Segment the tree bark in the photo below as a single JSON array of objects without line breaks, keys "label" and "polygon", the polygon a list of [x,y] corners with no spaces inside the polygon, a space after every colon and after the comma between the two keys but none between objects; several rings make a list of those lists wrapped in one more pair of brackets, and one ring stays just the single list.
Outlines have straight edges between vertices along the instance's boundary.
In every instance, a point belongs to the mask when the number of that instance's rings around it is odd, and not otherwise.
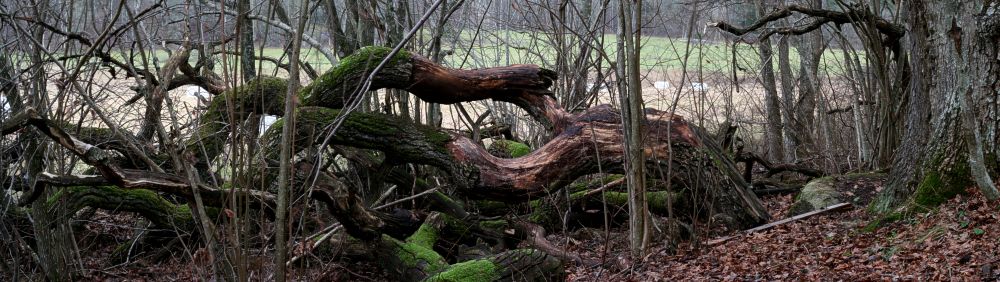
[{"label": "tree bark", "polygon": [[253,21],[249,18],[250,8],[250,0],[238,0],[236,4],[238,16],[236,26],[236,32],[239,37],[238,44],[240,56],[240,68],[243,81],[247,81],[256,77],[256,64],[253,56],[254,52],[254,34]]},{"label": "tree bark", "polygon": [[[47,280],[54,281],[69,281],[81,271],[74,236],[68,219],[54,216],[49,206],[42,203],[35,203],[30,206],[30,213],[38,262]],[[36,132],[30,132],[25,140],[27,142],[24,154],[25,158],[22,169],[26,174],[27,181],[33,185],[36,180],[36,176],[46,170],[45,166],[48,148],[42,141],[40,134]],[[31,85],[27,90],[29,100],[23,104],[41,108],[40,115],[48,115],[48,105],[47,74],[43,68],[35,68],[32,74]],[[30,60],[34,65],[43,63],[41,46],[35,46],[30,53]],[[35,8],[35,16],[40,20],[44,19],[49,12],[47,4],[42,4]],[[39,27],[35,27],[32,35],[37,42],[43,42],[43,30]],[[64,207],[54,207],[57,215]],[[52,192],[48,192],[45,196],[50,196]]]},{"label": "tree bark", "polygon": [[644,256],[649,243],[651,224],[646,196],[645,161],[643,144],[644,134],[644,117],[641,113],[643,105],[642,90],[639,71],[641,31],[637,26],[642,22],[641,17],[642,6],[641,1],[620,1],[619,10],[618,61],[616,74],[621,103],[622,139],[624,146],[623,163],[628,190],[629,216],[629,238],[633,258],[639,258]]},{"label": "tree bark", "polygon": [[[824,150],[817,150],[819,146],[818,138],[824,134],[821,129],[815,129],[816,123],[815,113],[817,105],[817,99],[821,95],[822,83],[819,77],[819,64],[822,58],[824,48],[822,28],[801,37],[796,46],[799,54],[800,60],[799,96],[794,106],[796,120],[795,118],[793,125],[795,135],[799,137],[799,144],[807,147],[800,152],[809,153],[821,152]],[[823,9],[822,0],[808,0],[809,7],[815,9]]]},{"label": "tree bark", "polygon": [[[761,66],[760,75],[765,93],[765,114],[767,118],[765,142],[767,150],[767,156],[773,162],[777,162],[784,156],[782,142],[783,138],[780,107],[780,103],[777,92],[774,72],[773,67],[773,53],[770,40],[765,38],[758,42],[758,44]],[[766,6],[763,1],[757,0],[757,13],[758,17],[765,17]]]},{"label": "tree bark", "polygon": [[907,120],[907,132],[886,187],[875,206],[875,210],[883,212],[901,211],[905,212],[926,210],[965,190],[972,183],[975,167],[970,166],[975,160],[970,161],[970,150],[974,151],[976,141],[963,138],[963,130],[975,129],[975,124],[963,125],[961,99],[970,91],[976,96],[996,93],[991,81],[976,79],[970,82],[968,75],[974,73],[987,77],[995,75],[999,64],[994,60],[970,59],[985,53],[996,54],[996,41],[995,22],[998,16],[992,12],[978,13],[997,7],[984,7],[982,2],[912,1],[907,7],[911,35],[912,81],[910,96],[910,116]]},{"label": "tree bark", "polygon": [[783,137],[784,150],[783,161],[786,163],[795,163],[797,160],[797,153],[799,141],[793,126],[796,118],[794,115],[795,86],[793,82],[794,75],[792,74],[789,53],[789,48],[788,35],[779,38],[779,57],[778,61],[781,81],[782,111],[783,122],[782,124],[784,136]]}]

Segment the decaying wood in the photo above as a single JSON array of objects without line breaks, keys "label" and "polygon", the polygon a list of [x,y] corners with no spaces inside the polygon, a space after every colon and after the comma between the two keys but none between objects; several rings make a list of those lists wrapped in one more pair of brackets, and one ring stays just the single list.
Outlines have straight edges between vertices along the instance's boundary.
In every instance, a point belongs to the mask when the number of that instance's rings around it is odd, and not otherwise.
[{"label": "decaying wood", "polygon": [[781,220],[756,227],[751,229],[745,230],[736,235],[720,238],[709,241],[704,245],[711,246],[715,246],[723,243],[737,237],[769,229],[774,227],[793,222],[813,216],[831,212],[837,212],[849,210],[854,206],[850,203],[839,203],[820,209]]},{"label": "decaying wood", "polygon": [[765,159],[750,152],[742,151],[737,154],[736,159],[737,162],[742,162],[746,164],[746,170],[744,174],[744,179],[750,181],[751,173],[750,175],[751,169],[754,164],[759,164],[767,170],[766,177],[770,177],[781,172],[796,172],[809,177],[821,177],[825,175],[823,171],[797,164],[790,164],[786,163],[782,164],[773,164]]},{"label": "decaying wood", "polygon": [[784,193],[784,191],[798,191],[804,186],[800,184],[792,184],[779,181],[772,178],[761,178],[753,182],[754,193],[760,196],[765,195],[769,193]]},{"label": "decaying wood", "polygon": [[[173,174],[132,169],[125,169],[116,163],[114,159],[121,159],[120,155],[114,151],[105,150],[82,141],[67,133],[54,122],[38,115],[37,111],[29,107],[11,119],[12,122],[5,123],[2,131],[5,135],[27,127],[31,126],[49,137],[62,147],[81,158],[84,162],[92,166],[101,173],[100,178],[96,176],[50,176],[41,178],[41,182],[59,186],[69,186],[74,183],[65,181],[70,178],[77,178],[81,185],[112,185],[129,189],[148,189],[167,193],[184,197],[189,199],[193,199],[193,191],[191,186],[185,178]],[[274,197],[266,192],[251,190],[223,191],[200,185],[194,188],[199,190],[208,205],[222,206],[231,192],[254,200],[262,206],[273,206]],[[31,191],[20,204],[26,204],[34,201],[41,191]],[[36,190],[44,188],[44,185],[35,185]]]},{"label": "decaying wood", "polygon": [[601,186],[601,187],[591,190],[587,191],[583,196],[583,197],[587,197],[595,195],[604,191],[610,188],[621,185],[624,181],[626,179],[622,178],[619,178]]},{"label": "decaying wood", "polygon": [[[447,68],[408,52],[400,52],[378,73],[372,76],[370,70],[390,52],[385,48],[363,48],[299,92],[303,105],[296,110],[294,147],[297,153],[326,141],[334,147],[381,151],[382,160],[362,161],[366,167],[378,167],[379,181],[394,181],[417,188],[417,177],[401,176],[393,169],[404,164],[429,165],[444,173],[450,189],[467,198],[522,203],[548,196],[588,174],[621,172],[624,159],[620,113],[607,104],[570,114],[561,107],[549,90],[557,74],[533,64],[470,70]],[[521,222],[519,240],[527,239],[537,250],[511,250],[465,263],[447,264],[434,249],[438,235],[436,231],[460,224],[470,234],[495,241],[507,240],[501,233],[479,226],[478,218],[441,192],[421,186],[432,209],[446,213],[429,217],[421,209],[381,212],[366,206],[360,195],[336,176],[306,159],[296,162],[296,183],[307,183],[298,193],[309,191],[311,198],[326,205],[349,235],[364,242],[373,256],[378,257],[398,279],[417,279],[439,275],[466,275],[458,270],[486,263],[497,267],[491,277],[515,279],[550,279],[561,275],[561,259],[580,261],[575,255],[562,253],[544,239],[544,231],[533,223]],[[745,228],[765,222],[770,217],[715,140],[680,116],[646,108],[643,128],[645,165],[662,170],[672,160],[677,193],[696,192],[710,197],[690,209],[728,215],[732,228]],[[548,128],[553,139],[527,155],[517,158],[500,158],[492,155],[478,142],[460,133],[420,125],[391,115],[345,111],[340,108],[364,97],[355,93],[359,81],[373,76],[370,89],[393,88],[405,90],[428,102],[447,104],[491,99],[515,104]],[[115,160],[123,156],[79,140],[29,108],[3,123],[4,136],[32,126],[96,169],[100,176],[43,176],[43,186],[68,186],[74,177],[81,183],[158,191],[190,199],[196,189],[209,206],[221,206],[235,192],[266,209],[274,204],[274,196],[266,191],[243,189],[215,189],[200,185],[194,188],[176,167],[157,172],[122,167]],[[285,116],[281,95],[286,89],[283,79],[260,76],[239,87],[220,92],[202,115],[200,125],[180,150],[200,174],[211,174],[211,164],[231,141],[232,121],[241,122],[260,114]],[[261,139],[266,144],[259,153],[266,167],[276,159],[275,143],[284,124],[278,121]],[[264,184],[279,181],[270,168],[260,176]],[[328,133],[329,125],[343,114],[344,118],[335,134]],[[336,150],[353,161],[368,152],[352,154]],[[581,196],[586,198],[608,188],[601,188]]]},{"label": "decaying wood", "polygon": [[[571,114],[562,109],[547,90],[555,76],[551,71],[528,65],[472,70],[459,70],[442,67],[410,53],[407,58],[398,55],[392,59],[393,63],[376,75],[371,88],[397,87],[409,91],[424,100],[444,104],[487,99],[510,102],[522,108],[552,130],[554,138],[528,155],[514,159],[499,158],[492,155],[479,143],[465,136],[435,128],[421,126],[396,117],[374,113],[350,113],[334,135],[330,136],[329,144],[383,151],[391,162],[433,165],[445,171],[458,191],[468,197],[513,202],[523,202],[547,195],[564,187],[581,176],[601,172],[598,168],[613,172],[621,169],[624,157],[619,112],[607,105],[596,106],[576,114]],[[721,185],[703,186],[725,204],[713,205],[745,227],[766,221],[768,215],[759,201],[748,189],[749,184],[742,180],[713,140],[703,138],[682,117],[647,108],[645,129],[647,165],[658,166],[672,157],[675,161],[692,163],[707,162],[706,169],[717,171],[704,176],[722,178]],[[342,112],[334,109],[353,99],[352,86],[326,79],[367,77],[365,70],[334,71],[338,76],[323,75],[316,83],[306,87],[308,95],[297,113],[297,148],[304,148],[318,144],[317,137],[326,136],[325,129]],[[376,50],[366,50],[355,55],[369,57],[344,59],[355,65],[370,65],[388,53]],[[266,144],[277,144],[280,126],[271,128],[264,138]],[[263,97],[246,101],[270,101],[281,100]],[[272,104],[246,108],[269,109]]]},{"label": "decaying wood", "polygon": [[584,263],[584,260],[579,256],[556,246],[546,239],[546,231],[540,226],[533,223],[522,221],[518,221],[513,224],[516,229],[515,233],[519,233],[526,237],[528,244],[535,248],[545,252],[551,255],[559,257],[565,260],[577,263]]}]

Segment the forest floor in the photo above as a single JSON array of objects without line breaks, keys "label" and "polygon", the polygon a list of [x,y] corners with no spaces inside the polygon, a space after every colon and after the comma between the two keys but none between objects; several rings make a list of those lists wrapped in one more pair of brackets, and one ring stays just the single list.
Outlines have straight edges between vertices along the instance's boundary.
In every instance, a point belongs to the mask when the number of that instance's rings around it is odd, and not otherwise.
[{"label": "forest floor", "polygon": [[[643,262],[632,264],[623,250],[627,250],[626,234],[612,231],[611,240],[574,241],[557,236],[549,237],[554,242],[570,242],[566,248],[592,260],[605,261],[606,268],[579,266],[569,267],[569,281],[744,281],[748,280],[819,281],[925,280],[1000,281],[1000,201],[989,202],[976,190],[970,189],[968,194],[948,201],[932,212],[889,224],[873,231],[866,231],[865,227],[874,219],[863,206],[844,212],[823,214],[730,240],[720,245],[702,248],[689,243],[681,243],[676,254],[668,254],[663,247],[655,247]],[[793,201],[793,195],[766,197],[762,199],[775,219],[783,219]],[[605,245],[609,245],[610,253],[604,254]]]},{"label": "forest floor", "polygon": [[[874,231],[866,231],[865,227],[874,219],[862,206],[848,211],[827,213],[779,226],[769,230],[735,238],[722,244],[710,247],[683,242],[672,255],[664,246],[654,246],[650,254],[642,261],[633,263],[628,257],[626,235],[622,229],[601,230],[587,229],[550,235],[548,239],[592,262],[604,262],[599,266],[576,265],[567,267],[568,281],[744,281],[748,280],[817,281],[925,280],[994,281],[1000,278],[1000,202],[987,202],[977,190],[970,189],[968,194],[948,201],[932,212],[887,225]],[[199,263],[199,254],[175,255],[163,262],[132,261],[110,266],[106,260],[115,242],[132,235],[127,226],[136,219],[123,215],[97,215],[89,224],[81,246],[87,249],[83,267],[91,270],[85,279],[90,280],[183,281],[201,276],[193,270]],[[328,261],[292,268],[298,280],[310,281],[386,281],[385,273],[369,262]],[[786,212],[793,201],[793,195],[763,197],[765,204],[776,220],[786,218]],[[249,264],[257,275],[272,272],[259,267],[269,265],[270,252],[249,255]],[[251,280],[267,280],[271,278],[257,276]],[[702,243],[715,238],[703,235]]]}]

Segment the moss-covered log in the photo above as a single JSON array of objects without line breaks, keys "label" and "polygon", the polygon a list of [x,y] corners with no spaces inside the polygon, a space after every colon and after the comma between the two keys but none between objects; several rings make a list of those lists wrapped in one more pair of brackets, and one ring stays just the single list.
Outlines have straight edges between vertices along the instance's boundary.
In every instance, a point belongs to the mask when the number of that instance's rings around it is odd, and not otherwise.
[{"label": "moss-covered log", "polygon": [[85,207],[90,207],[102,209],[112,212],[126,212],[135,213],[145,218],[159,228],[170,229],[176,228],[182,232],[191,232],[195,230],[194,219],[189,208],[185,205],[173,203],[165,199],[153,191],[142,189],[134,189],[128,190],[113,186],[74,186],[61,188],[46,200],[46,205],[51,206],[59,204],[64,206],[65,216],[71,216]]},{"label": "moss-covered log", "polygon": [[[623,157],[619,113],[608,105],[594,107],[574,115],[562,110],[547,90],[556,75],[550,71],[526,65],[474,70],[455,70],[436,65],[416,55],[402,52],[389,59],[387,66],[376,75],[371,88],[392,87],[404,89],[427,101],[449,103],[487,99],[512,102],[525,109],[539,120],[549,125],[555,135],[553,139],[533,152],[518,158],[499,158],[492,155],[478,143],[464,136],[429,127],[423,127],[401,119],[376,113],[349,113],[330,140],[331,144],[383,151],[388,162],[425,164],[434,166],[448,173],[453,184],[466,196],[520,203],[549,194],[564,187],[581,176],[599,172],[599,168],[609,171],[621,170]],[[690,178],[686,186],[705,190],[712,199],[704,206],[717,208],[713,213],[724,213],[743,228],[766,221],[768,216],[762,205],[714,141],[704,138],[682,118],[651,109],[646,109],[645,148],[649,166],[658,166],[673,158],[675,170],[688,170],[687,176],[713,178],[712,184],[695,187],[699,178]],[[342,107],[357,85],[349,82],[362,80],[389,52],[386,48],[370,47],[360,51],[304,89],[302,93],[305,107],[299,107],[296,126],[299,148],[311,146],[321,137],[325,137],[327,126],[340,115],[342,111],[330,108]],[[277,122],[266,136],[267,144],[277,144],[283,123]]]},{"label": "moss-covered log", "polygon": [[[605,106],[590,109],[579,116],[560,134],[547,144],[525,156],[512,159],[498,158],[468,138],[438,129],[416,125],[391,116],[372,113],[350,113],[329,143],[383,151],[390,162],[426,164],[438,167],[451,175],[450,179],[464,195],[475,198],[520,202],[542,197],[560,189],[582,176],[599,172],[620,170],[623,158],[617,111]],[[747,185],[724,156],[702,143],[697,134],[683,119],[650,109],[647,113],[647,152],[650,156],[648,165],[664,165],[672,151],[677,175],[688,176],[687,182],[677,182],[678,186],[694,189],[702,189],[711,195],[716,212],[726,214],[743,228],[764,221],[769,217],[757,198],[747,189]],[[319,133],[340,114],[339,110],[304,106],[298,110],[297,143],[302,147],[316,142],[314,138],[325,135]],[[266,135],[276,144],[282,124],[276,123]],[[706,178],[715,180],[713,184],[695,187],[698,181]],[[671,149],[665,144],[674,144]]]},{"label": "moss-covered log", "polygon": [[[531,65],[523,65],[471,70],[449,69],[407,52],[395,54],[371,81],[365,81],[374,67],[391,52],[386,48],[372,47],[362,49],[300,91],[294,142],[297,151],[312,147],[329,135],[329,144],[380,151],[384,158],[378,165],[387,168],[403,164],[427,165],[445,173],[448,181],[458,193],[470,198],[522,203],[551,194],[583,176],[601,172],[621,171],[624,158],[619,112],[607,105],[597,106],[573,115],[562,109],[548,90],[556,76],[554,72]],[[298,183],[314,183],[312,197],[327,205],[348,233],[372,246],[400,279],[459,279],[464,277],[509,280],[550,278],[561,275],[559,259],[543,252],[528,250],[514,250],[472,261],[449,265],[434,249],[441,221],[433,218],[416,227],[423,217],[419,212],[380,213],[368,208],[360,196],[323,169],[314,169],[310,163],[300,162]],[[726,214],[733,228],[743,228],[766,221],[768,214],[718,146],[679,116],[649,109],[645,113],[644,135],[647,166],[663,168],[669,161],[673,170],[668,173],[677,187],[708,196],[695,209],[712,209],[712,214]],[[363,97],[357,92],[361,83],[370,83],[370,91],[388,87],[406,90],[426,101],[446,104],[488,99],[510,102],[522,108],[552,131],[552,140],[528,153],[522,148],[511,158],[494,157],[479,143],[461,134],[415,124],[407,120],[383,114],[347,111],[339,109]],[[185,145],[186,157],[203,173],[228,143],[232,125],[257,114],[283,115],[281,93],[287,92],[284,80],[262,77],[216,96],[202,117],[200,126]],[[126,169],[109,162],[114,154],[81,141],[29,111],[21,125],[4,124],[2,133],[7,134],[26,124],[32,125],[97,169],[110,185],[132,189],[143,188],[189,197],[195,189],[205,198],[207,205],[223,205],[228,193],[241,192],[259,198],[256,202],[266,207],[273,201],[267,192],[241,190],[223,191],[189,183],[187,178],[168,173]],[[279,120],[263,138],[266,144],[260,152],[265,159],[272,159],[284,123]],[[442,206],[466,219],[460,204]],[[330,125],[342,114],[344,119],[334,134],[329,134]],[[466,270],[478,267],[486,271],[471,273]],[[610,190],[612,200],[622,196]],[[676,198],[664,195],[664,204]],[[117,202],[128,201],[124,198],[113,198]]]},{"label": "moss-covered log", "polygon": [[193,132],[186,145],[186,151],[197,159],[196,167],[203,170],[207,169],[210,162],[222,152],[230,136],[231,129],[230,122],[240,123],[255,114],[284,115],[284,102],[281,95],[287,91],[287,83],[285,79],[263,76],[255,78],[240,86],[226,91],[219,95],[215,96],[202,115],[198,129]]},{"label": "moss-covered log", "polygon": [[564,275],[562,269],[563,262],[558,258],[539,250],[529,249],[510,250],[499,254],[449,265],[445,259],[433,249],[438,240],[440,231],[447,223],[444,217],[439,214],[432,214],[418,231],[403,241],[387,236],[381,238],[377,253],[381,263],[398,281],[545,281],[556,280]]},{"label": "moss-covered log", "polygon": [[504,158],[516,158],[524,156],[530,153],[532,150],[529,146],[523,143],[514,141],[506,140],[496,140],[489,146],[488,151],[493,155],[497,157]]},{"label": "moss-covered log", "polygon": [[508,251],[482,259],[471,260],[451,265],[446,269],[424,280],[425,281],[446,281],[450,282],[471,281],[558,281],[564,279],[563,263],[557,258],[539,250],[531,249],[517,249]]},{"label": "moss-covered log", "polygon": [[[558,200],[562,196],[556,196],[542,200],[532,201],[532,212],[526,217],[531,221],[540,224],[546,229],[559,230],[563,228],[563,219],[568,220],[571,227],[599,225],[604,224],[604,211],[615,216],[609,219],[615,224],[627,221],[628,207],[628,193],[618,191],[606,191],[603,196],[599,193],[587,195],[587,190],[570,194],[570,204]],[[646,192],[649,211],[654,214],[665,216],[671,215],[671,207],[675,208],[673,215],[694,216],[695,210],[686,209],[679,204],[679,193],[672,193],[665,191]],[[564,218],[567,212],[569,216]]]},{"label": "moss-covered log", "polygon": [[[35,108],[28,107],[4,123],[0,132],[5,135],[12,133],[29,126],[33,127],[50,138],[57,144],[76,156],[99,172],[101,176],[86,176],[88,181],[101,180],[101,185],[111,185],[128,189],[145,189],[168,193],[184,197],[188,199],[193,199],[194,191],[198,190],[207,205],[220,206],[226,202],[227,197],[237,194],[248,199],[252,199],[254,204],[259,207],[273,206],[274,196],[265,192],[250,190],[236,190],[226,191],[189,183],[187,178],[169,173],[124,168],[115,161],[121,159],[121,155],[111,150],[106,150],[85,142],[68,133],[61,128],[58,122],[41,117]],[[44,177],[41,181],[36,182],[32,189],[45,189]],[[66,183],[51,183],[63,186],[74,186]],[[36,198],[30,198],[21,204],[28,204]],[[41,195],[35,191],[29,195]]]}]

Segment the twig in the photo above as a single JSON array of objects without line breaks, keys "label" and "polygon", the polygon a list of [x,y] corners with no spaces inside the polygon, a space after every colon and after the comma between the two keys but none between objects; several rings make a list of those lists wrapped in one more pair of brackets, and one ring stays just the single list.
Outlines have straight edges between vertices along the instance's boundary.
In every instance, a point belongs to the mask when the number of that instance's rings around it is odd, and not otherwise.
[{"label": "twig", "polygon": [[436,191],[440,188],[437,187],[430,189],[414,195],[385,204],[374,208],[374,210],[377,210],[407,201],[417,198],[430,193],[436,192]]},{"label": "twig", "polygon": [[394,185],[393,185],[387,189],[372,205],[376,205],[381,203],[386,199],[387,199],[390,194],[393,193],[398,186]]},{"label": "twig", "polygon": [[762,196],[780,194],[788,194],[795,193],[801,190],[802,187],[788,187],[784,188],[775,188],[765,189],[753,190],[754,194],[758,196]]},{"label": "twig", "polygon": [[624,182],[625,178],[624,177],[610,182],[600,187],[590,191],[586,192],[583,197],[585,198],[601,192],[609,188],[620,185],[623,181]]},{"label": "twig", "polygon": [[322,234],[311,246],[309,249],[305,250],[300,254],[292,258],[286,262],[286,266],[291,266],[291,265],[312,252],[312,251],[318,247],[324,242],[326,242],[329,238],[344,226],[340,224],[335,224],[328,227],[316,234],[306,237],[307,239],[316,237],[317,235]]}]

